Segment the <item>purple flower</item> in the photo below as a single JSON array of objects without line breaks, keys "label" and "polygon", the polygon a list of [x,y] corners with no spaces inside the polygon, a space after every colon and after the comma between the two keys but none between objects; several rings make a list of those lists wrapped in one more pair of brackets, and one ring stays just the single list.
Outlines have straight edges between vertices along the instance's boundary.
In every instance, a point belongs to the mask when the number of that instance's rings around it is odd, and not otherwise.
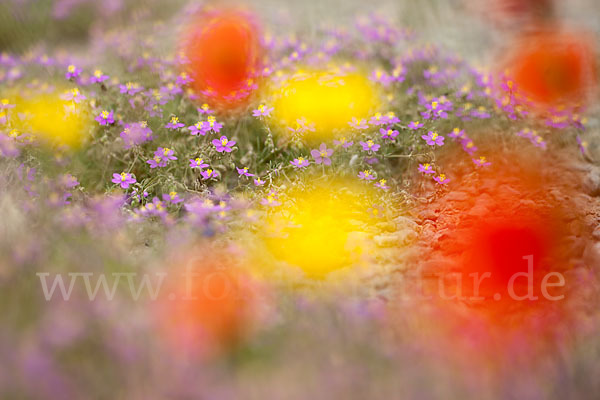
[{"label": "purple flower", "polygon": [[444,143],[444,137],[432,131],[429,131],[427,135],[423,135],[420,137],[426,141],[427,145],[432,146],[442,146]]},{"label": "purple flower", "polygon": [[110,113],[109,111],[102,111],[95,119],[100,125],[104,125],[104,126],[115,123],[114,117],[114,113],[111,109]]},{"label": "purple flower", "polygon": [[237,171],[239,175],[240,176],[242,176],[251,177],[255,175],[248,172],[248,167],[241,168],[237,168],[236,166]]},{"label": "purple flower", "polygon": [[120,134],[120,136],[123,140],[125,144],[124,148],[128,149],[135,145],[138,145],[145,142],[153,139],[152,135],[152,131],[147,125],[146,121],[142,121],[136,123],[126,124],[124,130]]},{"label": "purple flower", "polygon": [[183,201],[178,195],[177,192],[176,192],[173,191],[168,194],[163,194],[162,199],[163,197],[163,201],[173,204],[177,204]]},{"label": "purple flower", "polygon": [[492,117],[490,113],[486,111],[485,107],[481,106],[471,112],[471,116],[476,118],[485,119]]},{"label": "purple flower", "polygon": [[382,114],[378,112],[369,120],[369,123],[372,125],[377,126],[381,125],[385,123],[385,118]]},{"label": "purple flower", "polygon": [[376,179],[372,171],[366,170],[362,171],[360,171],[358,175],[359,179],[369,181],[375,180]]},{"label": "purple flower", "polygon": [[380,128],[380,130],[381,136],[384,139],[395,140],[393,139],[399,135],[399,133],[397,130]]},{"label": "purple flower", "polygon": [[476,166],[481,167],[483,167],[491,165],[491,164],[492,163],[487,161],[485,156],[481,156],[477,159],[472,159]]},{"label": "purple flower", "polygon": [[197,108],[197,110],[200,114],[205,115],[203,114],[209,115],[207,114],[211,114],[214,112],[209,108],[208,104],[204,103],[201,107]]},{"label": "purple flower", "polygon": [[190,167],[193,168],[199,168],[201,169],[209,166],[209,164],[205,163],[203,159],[201,158],[197,158],[195,159],[190,159]]},{"label": "purple flower", "polygon": [[73,88],[73,89],[65,91],[61,97],[64,100],[68,101],[72,101],[76,103],[78,103],[81,101],[86,99],[86,97],[80,92],[78,88]]},{"label": "purple flower", "polygon": [[202,129],[206,132],[212,131],[218,134],[223,126],[224,125],[218,122],[217,122],[215,117],[213,116],[208,116],[206,121],[204,121],[202,125]]},{"label": "purple flower", "polygon": [[273,110],[275,108],[263,105],[259,105],[259,107],[253,111],[252,115],[256,117],[264,117],[262,116],[268,117]]},{"label": "purple flower", "polygon": [[225,136],[221,136],[221,138],[219,139],[214,139],[212,142],[215,147],[217,152],[228,152],[228,153],[232,151],[232,146],[236,144],[236,142],[235,141],[231,141]]},{"label": "purple flower", "polygon": [[167,165],[167,161],[158,156],[155,156],[151,159],[147,160],[147,163],[151,166],[149,167],[153,169],[159,167],[164,167]]},{"label": "purple flower", "polygon": [[172,129],[174,130],[177,129],[181,128],[185,126],[186,125],[180,122],[178,117],[176,116],[172,116],[169,122],[165,126],[165,128]]},{"label": "purple flower", "polygon": [[375,186],[383,190],[387,190],[390,188],[386,184],[387,181],[384,179],[382,179],[375,183]]},{"label": "purple flower", "polygon": [[454,139],[462,139],[466,138],[465,131],[458,128],[454,128],[452,132],[448,134],[448,136]]},{"label": "purple flower", "polygon": [[291,164],[297,168],[301,168],[305,167],[309,165],[309,161],[307,160],[303,157],[300,157],[296,158],[292,161],[290,161]]},{"label": "purple flower", "polygon": [[363,130],[368,129],[368,124],[366,120],[364,119],[360,119],[360,120],[354,117],[353,117],[351,122],[349,122],[349,125],[353,128],[357,129],[358,130]]},{"label": "purple flower", "polygon": [[271,191],[265,198],[261,199],[260,203],[263,205],[272,206],[270,207],[281,205],[281,201],[280,203],[279,200],[277,192]]},{"label": "purple flower", "polygon": [[65,78],[70,80],[71,79],[79,77],[82,71],[81,69],[76,67],[76,66],[71,64],[67,67],[67,71],[65,75]]},{"label": "purple flower", "polygon": [[209,168],[200,172],[204,180],[207,180],[213,178],[217,178],[219,175],[218,171],[214,170]]},{"label": "purple flower", "polygon": [[154,154],[155,156],[160,157],[167,162],[171,160],[177,160],[177,157],[174,156],[174,150],[167,148],[158,147]]},{"label": "purple flower", "polygon": [[194,125],[190,126],[188,126],[189,131],[190,129],[190,134],[195,136],[199,134],[203,136],[206,135],[207,132],[204,130],[203,126],[203,122],[199,122]]},{"label": "purple flower", "polygon": [[437,183],[441,185],[445,184],[450,181],[449,178],[446,177],[445,174],[441,174],[433,178]]},{"label": "purple flower", "polygon": [[181,72],[178,76],[175,83],[180,86],[185,85],[193,81],[193,79],[185,72]]},{"label": "purple flower", "polygon": [[110,78],[109,77],[108,75],[104,75],[101,70],[97,69],[96,69],[93,74],[90,78],[90,82],[93,83],[102,83]]},{"label": "purple flower", "polygon": [[390,111],[383,117],[383,123],[390,125],[392,125],[401,122],[401,120],[395,116],[395,113]]},{"label": "purple flower", "polygon": [[375,152],[379,150],[380,146],[379,144],[374,143],[374,141],[370,140],[365,141],[367,142],[361,141],[360,144],[364,151],[371,151]]},{"label": "purple flower", "polygon": [[413,121],[408,124],[408,128],[413,129],[411,130],[416,130],[424,126],[424,124],[419,122],[420,121]]},{"label": "purple flower", "polygon": [[338,140],[335,140],[332,142],[336,145],[340,145],[344,148],[348,148],[353,145],[354,142],[353,141],[349,141],[344,137],[342,137],[342,138]]},{"label": "purple flower", "polygon": [[311,150],[311,154],[314,159],[316,164],[320,164],[322,163],[325,165],[331,165],[331,160],[330,158],[333,153],[333,149],[328,149],[326,144],[322,142],[318,150],[316,149]]},{"label": "purple flower", "polygon": [[124,85],[122,84],[119,85],[120,91],[121,94],[126,93],[131,96],[132,96],[142,91],[143,89],[140,85],[136,83],[129,82]]},{"label": "purple flower", "polygon": [[255,186],[263,186],[265,183],[266,182],[259,177],[258,177],[254,179],[254,182]]},{"label": "purple flower", "polygon": [[433,169],[431,164],[427,163],[423,164],[419,164],[418,171],[425,174],[434,174],[435,172]]},{"label": "purple flower", "polygon": [[464,152],[465,150],[468,154],[472,154],[477,151],[477,148],[472,140],[467,138],[467,139],[462,140],[461,142]]},{"label": "purple flower", "polygon": [[10,103],[9,99],[5,98],[4,98],[0,100],[0,110],[10,109],[15,107],[15,104],[10,104]]},{"label": "purple flower", "polygon": [[129,185],[136,183],[136,179],[129,173],[123,172],[119,174],[117,173],[113,173],[113,177],[112,182],[121,186],[121,188],[125,189],[129,188]]},{"label": "purple flower", "polygon": [[302,134],[308,131],[309,132],[314,132],[315,130],[315,125],[314,123],[310,123],[303,117],[298,119],[297,118],[295,128],[289,127],[287,127],[287,129],[294,133],[301,134]]}]

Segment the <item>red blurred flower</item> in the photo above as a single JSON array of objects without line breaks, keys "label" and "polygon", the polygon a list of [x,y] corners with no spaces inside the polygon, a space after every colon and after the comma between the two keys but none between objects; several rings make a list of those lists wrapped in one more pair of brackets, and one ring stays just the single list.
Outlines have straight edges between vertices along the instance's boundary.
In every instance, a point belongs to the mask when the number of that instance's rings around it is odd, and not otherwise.
[{"label": "red blurred flower", "polygon": [[534,34],[524,37],[513,45],[514,49],[508,57],[506,68],[512,83],[513,89],[516,93],[532,100],[535,104],[544,108],[549,106],[570,105],[587,101],[597,82],[596,76],[595,53],[593,43],[587,35],[573,32],[544,29]]},{"label": "red blurred flower", "polygon": [[259,38],[259,31],[256,21],[250,14],[232,9],[204,11],[194,18],[184,37],[183,44],[183,54],[186,60],[186,71],[193,80],[190,85],[197,92],[218,101],[222,105],[235,105],[243,101],[256,87],[256,75],[259,70],[262,57],[262,49]]},{"label": "red blurred flower", "polygon": [[156,314],[159,332],[166,343],[176,356],[191,357],[204,359],[219,355],[244,341],[256,326],[259,319],[259,302],[263,300],[264,291],[250,275],[239,268],[234,267],[228,249],[218,249],[211,247],[176,257],[171,264],[165,285],[161,290],[160,297],[156,303]]}]

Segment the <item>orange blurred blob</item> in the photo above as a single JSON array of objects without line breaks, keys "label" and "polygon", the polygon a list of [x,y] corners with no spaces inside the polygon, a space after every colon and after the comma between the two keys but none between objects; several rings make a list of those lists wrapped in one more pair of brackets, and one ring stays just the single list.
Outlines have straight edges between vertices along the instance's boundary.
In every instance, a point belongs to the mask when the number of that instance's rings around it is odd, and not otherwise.
[{"label": "orange blurred blob", "polygon": [[[568,272],[575,267],[587,235],[578,221],[583,217],[569,200],[576,197],[581,176],[574,172],[563,171],[559,165],[548,167],[546,159],[524,151],[520,153],[499,152],[492,165],[478,172],[477,176],[471,175],[444,196],[425,206],[422,215],[427,216],[423,223],[423,251],[417,252],[422,269],[422,287],[429,297],[451,302],[463,302],[502,317],[508,310],[526,312],[551,305],[558,306],[573,285]],[[549,168],[560,172],[560,174],[548,172]],[[438,210],[432,219],[432,210]],[[579,234],[581,242],[575,239]]]},{"label": "orange blurred blob", "polygon": [[196,16],[187,31],[183,40],[183,54],[187,61],[186,71],[192,80],[191,85],[194,91],[219,102],[222,106],[232,106],[243,102],[256,87],[256,74],[259,70],[262,57],[262,49],[259,38],[259,31],[255,19],[250,15],[241,11],[230,9],[205,11]]},{"label": "orange blurred blob", "polygon": [[247,338],[255,326],[258,319],[260,302],[264,298],[257,282],[241,269],[233,266],[231,261],[225,259],[227,250],[211,248],[198,250],[176,259],[175,268],[170,268],[166,284],[161,291],[161,296],[156,303],[156,314],[160,333],[169,347],[177,356],[194,357],[202,359],[211,358],[233,348]]},{"label": "orange blurred blob", "polygon": [[587,35],[573,32],[552,31],[548,29],[543,29],[535,34],[524,37],[514,44],[514,50],[509,56],[506,64],[507,74],[512,81],[513,90],[518,94],[533,101],[537,106],[542,108],[574,105],[587,101],[597,82],[594,44]]}]

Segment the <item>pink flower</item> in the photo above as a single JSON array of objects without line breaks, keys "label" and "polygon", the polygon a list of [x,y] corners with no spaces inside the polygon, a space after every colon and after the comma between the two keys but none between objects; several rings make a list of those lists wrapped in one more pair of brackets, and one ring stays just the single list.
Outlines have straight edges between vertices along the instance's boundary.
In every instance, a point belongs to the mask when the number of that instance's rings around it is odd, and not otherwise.
[{"label": "pink flower", "polygon": [[299,158],[296,158],[292,161],[290,163],[297,168],[301,168],[305,167],[309,165],[309,161],[302,157],[297,157]]},{"label": "pink flower", "polygon": [[322,142],[318,150],[316,149],[311,150],[311,155],[314,159],[316,164],[332,165],[331,164],[331,160],[330,158],[333,153],[333,149],[328,149],[326,144]]},{"label": "pink flower", "polygon": [[237,171],[239,175],[240,176],[242,176],[251,177],[255,175],[248,172],[248,167],[241,168],[237,168],[236,166]]},{"label": "pink flower", "polygon": [[268,117],[273,110],[275,108],[263,105],[259,105],[259,107],[253,111],[252,115],[256,117]]},{"label": "pink flower", "polygon": [[348,148],[353,145],[354,142],[353,141],[349,141],[344,137],[342,137],[342,138],[338,140],[335,140],[332,142],[336,145],[340,145],[344,148]]},{"label": "pink flower", "polygon": [[165,126],[165,128],[172,129],[174,130],[177,129],[181,128],[185,126],[186,125],[180,122],[178,117],[176,116],[172,116],[169,122]]},{"label": "pink flower", "polygon": [[491,165],[491,164],[492,163],[487,161],[485,156],[481,156],[477,159],[472,159],[476,166],[481,167],[483,167]]},{"label": "pink flower", "polygon": [[209,164],[205,163],[203,159],[201,158],[198,158],[194,159],[190,159],[190,168],[199,168],[201,169],[209,166]]},{"label": "pink flower", "polygon": [[411,130],[416,130],[424,126],[424,124],[419,122],[420,121],[413,121],[408,124],[408,128],[413,129]]},{"label": "pink flower", "polygon": [[390,188],[386,184],[387,181],[384,179],[382,179],[375,183],[375,186],[383,190],[387,190]]},{"label": "pink flower", "polygon": [[214,170],[209,168],[200,172],[204,180],[207,180],[213,178],[217,178],[219,175],[218,171]]},{"label": "pink flower", "polygon": [[65,78],[70,80],[70,79],[79,77],[82,71],[81,69],[76,67],[76,66],[71,64],[67,67],[67,71],[65,75]]},{"label": "pink flower", "polygon": [[362,171],[360,171],[358,175],[359,179],[369,181],[375,180],[376,179],[372,171],[366,170]]},{"label": "pink flower", "polygon": [[362,141],[360,143],[364,151],[370,151],[375,152],[379,150],[380,146],[380,145],[375,143],[371,140],[367,140],[366,142]]},{"label": "pink flower", "polygon": [[117,173],[113,173],[113,177],[112,182],[116,184],[120,185],[121,188],[125,189],[129,188],[129,185],[136,183],[136,179],[129,173],[123,172],[119,174]]},{"label": "pink flower", "polygon": [[442,146],[444,143],[444,137],[432,131],[429,131],[427,135],[423,135],[420,137],[426,141],[427,145],[433,146],[437,145],[438,146]]},{"label": "pink flower", "polygon": [[215,147],[217,152],[228,152],[228,153],[232,151],[232,146],[236,144],[236,142],[235,141],[231,141],[225,136],[221,136],[221,138],[219,139],[214,139],[212,142]]},{"label": "pink flower", "polygon": [[383,139],[387,139],[392,140],[399,135],[399,132],[397,130],[387,129],[381,128],[380,130],[381,136]]},{"label": "pink flower", "polygon": [[449,178],[446,177],[445,174],[439,174],[439,175],[433,178],[437,183],[441,185],[445,184],[450,181]]},{"label": "pink flower", "polygon": [[435,172],[433,169],[431,164],[427,163],[423,164],[419,164],[418,171],[425,174],[434,174]]},{"label": "pink flower", "polygon": [[94,119],[101,125],[105,125],[103,126],[109,125],[114,123],[114,113],[113,111],[107,112],[109,111],[103,111]]}]

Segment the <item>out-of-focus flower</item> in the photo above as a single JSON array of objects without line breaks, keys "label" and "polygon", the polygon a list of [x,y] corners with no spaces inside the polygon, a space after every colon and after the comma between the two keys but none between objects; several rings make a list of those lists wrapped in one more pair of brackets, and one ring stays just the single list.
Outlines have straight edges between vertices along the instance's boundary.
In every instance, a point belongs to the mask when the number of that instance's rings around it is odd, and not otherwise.
[{"label": "out-of-focus flower", "polygon": [[126,124],[123,131],[120,133],[120,137],[123,139],[125,146],[124,146],[127,150],[133,146],[141,144],[147,141],[153,140],[152,131],[147,125],[146,121],[141,121],[141,122]]},{"label": "out-of-focus flower", "polygon": [[491,165],[491,162],[487,161],[486,157],[485,156],[481,156],[477,159],[472,159],[475,165],[479,167],[483,167]]},{"label": "out-of-focus flower", "polygon": [[388,129],[381,128],[380,130],[381,136],[383,139],[394,140],[399,134],[398,130]]},{"label": "out-of-focus flower", "polygon": [[328,149],[326,144],[322,142],[319,148],[320,149],[315,149],[311,150],[311,155],[314,159],[315,160],[315,164],[318,164],[331,165],[331,160],[330,158],[333,153],[333,149]]},{"label": "out-of-focus flower", "polygon": [[266,182],[259,177],[258,177],[253,180],[255,186],[263,186],[265,183]]},{"label": "out-of-focus flower", "polygon": [[126,84],[121,84],[119,85],[120,93],[125,94],[132,96],[144,90],[143,86],[142,88],[138,83],[127,82]]},{"label": "out-of-focus flower", "polygon": [[309,165],[309,161],[303,157],[299,157],[297,158],[296,158],[292,161],[290,161],[291,164],[297,168],[301,168],[305,167]]},{"label": "out-of-focus flower", "polygon": [[379,150],[380,146],[380,145],[376,143],[372,140],[367,140],[366,142],[362,141],[360,141],[360,145],[361,145],[364,151],[369,151],[376,152]]},{"label": "out-of-focus flower", "polygon": [[273,110],[275,108],[263,105],[259,105],[259,107],[253,111],[252,115],[256,117],[268,117]]},{"label": "out-of-focus flower", "polygon": [[201,105],[203,106],[197,108],[197,111],[202,115],[208,115],[213,113],[208,104],[205,103]]},{"label": "out-of-focus flower", "polygon": [[424,124],[419,122],[420,121],[413,121],[408,124],[408,128],[413,129],[411,130],[416,130],[424,126]]},{"label": "out-of-focus flower", "polygon": [[268,193],[268,194],[265,198],[261,199],[260,204],[272,207],[281,205],[281,203],[279,200],[278,192],[272,191]]},{"label": "out-of-focus flower", "polygon": [[79,77],[82,71],[81,69],[76,67],[76,66],[72,64],[67,67],[67,71],[65,74],[65,78],[71,80],[69,79],[73,79]]},{"label": "out-of-focus flower", "polygon": [[390,188],[388,187],[390,186],[386,185],[387,181],[386,179],[380,179],[379,181],[375,183],[375,186],[383,190],[387,190]]},{"label": "out-of-focus flower", "polygon": [[96,69],[90,78],[90,82],[93,83],[102,83],[109,79],[109,76],[102,73],[104,72],[100,71],[102,70]]},{"label": "out-of-focus flower", "polygon": [[180,198],[177,192],[176,192],[173,191],[168,194],[163,194],[163,196],[162,197],[164,202],[167,202],[173,204],[177,204],[183,202],[183,199]]},{"label": "out-of-focus flower", "polygon": [[334,144],[340,146],[341,146],[344,148],[348,148],[354,144],[354,142],[353,141],[349,141],[345,138],[347,137],[343,137],[338,140],[337,139],[333,141]]},{"label": "out-of-focus flower", "polygon": [[217,122],[215,117],[213,116],[208,116],[206,121],[203,122],[202,126],[204,131],[207,132],[212,131],[216,133],[219,133],[224,124]]}]

